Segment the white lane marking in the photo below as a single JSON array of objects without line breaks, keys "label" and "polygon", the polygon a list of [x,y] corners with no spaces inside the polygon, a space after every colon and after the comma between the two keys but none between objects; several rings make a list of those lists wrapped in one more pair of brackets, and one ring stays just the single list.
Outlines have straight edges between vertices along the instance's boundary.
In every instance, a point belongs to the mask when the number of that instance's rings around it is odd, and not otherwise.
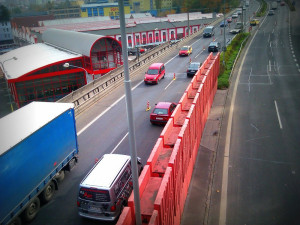
[{"label": "white lane marking", "polygon": [[124,140],[128,135],[130,133],[127,132],[126,134],[115,147],[110,153],[111,154],[113,154],[115,151]]},{"label": "white lane marking", "polygon": [[178,56],[176,55],[173,57],[164,64],[166,65],[167,64],[176,57]]},{"label": "white lane marking", "polygon": [[268,67],[270,72],[271,72],[271,63],[269,59],[269,63]]},{"label": "white lane marking", "polygon": [[204,52],[204,51],[203,49],[200,53],[195,56],[196,59],[198,56]]},{"label": "white lane marking", "polygon": [[165,88],[165,90],[171,85],[174,80],[174,78]]},{"label": "white lane marking", "polygon": [[250,81],[252,73],[252,66],[250,72],[248,79],[248,89],[250,94],[251,88],[251,87],[250,83],[251,85]]},{"label": "white lane marking", "polygon": [[299,67],[299,64],[296,63],[296,67]]},{"label": "white lane marking", "polygon": [[[122,100],[125,96],[124,94],[123,96],[122,96],[106,109],[100,114],[84,127],[78,132],[77,133],[78,136],[88,128],[95,122],[100,118],[113,107]],[[140,82],[135,86],[131,89],[132,91],[137,88],[140,84],[144,82],[143,80]]]},{"label": "white lane marking", "polygon": [[282,124],[279,112],[276,100],[274,100],[276,111],[279,123],[280,129],[282,129]]},{"label": "white lane marking", "polygon": [[[223,170],[222,177],[222,184],[221,197],[220,210],[219,225],[226,225],[227,202],[228,177],[229,161],[229,153],[230,147],[231,133],[233,121],[234,103],[235,105],[237,89],[239,81],[241,74],[242,66],[240,66],[238,72],[236,81],[234,86],[232,100],[230,106],[228,122],[226,133],[225,147],[224,154]],[[250,46],[255,38],[257,32],[256,32],[249,44],[244,55],[242,59],[241,65],[243,65]],[[265,19],[261,22],[263,23]]]}]

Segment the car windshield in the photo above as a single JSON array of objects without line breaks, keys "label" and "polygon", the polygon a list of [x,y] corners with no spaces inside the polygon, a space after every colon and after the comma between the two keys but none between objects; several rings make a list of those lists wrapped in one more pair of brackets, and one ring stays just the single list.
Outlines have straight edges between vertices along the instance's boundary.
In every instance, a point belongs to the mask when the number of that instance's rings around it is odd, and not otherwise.
[{"label": "car windshield", "polygon": [[217,46],[217,43],[215,42],[211,42],[209,46]]},{"label": "car windshield", "polygon": [[157,75],[158,73],[158,69],[149,69],[147,72],[148,75]]},{"label": "car windshield", "polygon": [[168,114],[168,110],[163,108],[155,108],[153,112],[155,114],[164,115]]},{"label": "car windshield", "polygon": [[194,65],[193,62],[191,65],[190,63],[189,69],[198,69],[199,66],[200,65],[195,63]]},{"label": "car windshield", "polygon": [[188,50],[188,47],[182,47],[181,50]]},{"label": "car windshield", "polygon": [[205,28],[204,31],[204,33],[210,33],[212,29],[210,28]]}]

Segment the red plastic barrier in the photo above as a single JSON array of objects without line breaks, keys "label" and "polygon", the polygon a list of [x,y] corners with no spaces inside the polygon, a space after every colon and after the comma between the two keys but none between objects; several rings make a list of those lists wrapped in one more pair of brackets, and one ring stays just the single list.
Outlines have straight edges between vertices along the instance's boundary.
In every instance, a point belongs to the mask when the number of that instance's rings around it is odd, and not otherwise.
[{"label": "red plastic barrier", "polygon": [[159,222],[158,211],[156,210],[154,210],[149,222],[149,225],[159,225],[160,223]]},{"label": "red plastic barrier", "polygon": [[166,147],[173,147],[177,139],[178,135],[178,134],[180,131],[181,127],[175,126],[174,127],[173,118],[170,118],[164,128],[160,136],[163,140],[163,146]]},{"label": "red plastic barrier", "polygon": [[186,117],[186,116],[188,113],[188,111],[186,110],[182,110],[182,106],[180,103],[175,109],[172,114],[171,117],[172,119],[173,117],[173,125],[176,126],[182,126]]},{"label": "red plastic barrier", "polygon": [[129,207],[124,207],[124,208],[116,224],[117,225],[133,225],[135,224],[135,220],[133,220],[131,212],[131,208]]},{"label": "red plastic barrier", "polygon": [[187,110],[189,110],[191,105],[193,101],[193,99],[189,99],[188,96],[189,95],[185,92],[179,102],[179,103],[181,106],[181,110],[189,111]]},{"label": "red plastic barrier", "polygon": [[165,172],[168,165],[168,162],[171,155],[173,149],[168,146],[166,147],[164,147],[162,138],[159,138],[150,155],[147,161],[147,165],[149,165],[151,169],[151,176],[156,177],[163,177]]},{"label": "red plastic barrier", "polygon": [[169,225],[173,225],[174,223],[175,208],[174,201],[174,197],[173,193],[174,189],[173,184],[173,180],[171,175],[172,169],[171,167],[168,167],[163,178],[161,185],[154,203],[154,209],[158,211],[159,219],[159,224]]},{"label": "red plastic barrier", "polygon": [[[180,100],[178,105],[164,128],[147,161],[147,163],[139,179],[139,184],[141,203],[141,213],[143,224],[164,225],[180,225],[181,215],[183,211],[192,174],[205,123],[213,101],[217,86],[217,78],[219,71],[219,61],[220,63],[219,53],[215,56],[211,53],[197,72]],[[135,224],[133,194],[129,197],[128,206],[131,208],[126,208],[121,215],[117,225],[127,225],[131,220],[133,225]]]}]

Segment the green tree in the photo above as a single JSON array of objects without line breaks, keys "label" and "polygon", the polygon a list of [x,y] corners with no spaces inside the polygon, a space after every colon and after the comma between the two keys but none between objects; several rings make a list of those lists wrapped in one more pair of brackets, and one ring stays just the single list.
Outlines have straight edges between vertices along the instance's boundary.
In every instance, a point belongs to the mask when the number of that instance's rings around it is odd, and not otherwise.
[{"label": "green tree", "polygon": [[10,19],[10,13],[8,9],[3,5],[0,5],[0,21],[9,21]]}]

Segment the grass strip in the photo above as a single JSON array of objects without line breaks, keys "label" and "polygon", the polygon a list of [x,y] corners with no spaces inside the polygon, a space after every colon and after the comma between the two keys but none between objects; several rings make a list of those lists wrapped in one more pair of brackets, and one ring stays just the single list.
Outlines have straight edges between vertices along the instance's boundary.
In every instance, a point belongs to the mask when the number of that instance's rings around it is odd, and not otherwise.
[{"label": "grass strip", "polygon": [[[220,74],[218,78],[218,89],[227,89],[229,86],[229,80],[231,72],[233,68],[234,63],[243,42],[249,35],[249,33],[241,33],[237,35],[227,47],[225,54],[225,56],[223,51],[220,56]],[[225,66],[223,63],[223,56],[224,58]]]}]

